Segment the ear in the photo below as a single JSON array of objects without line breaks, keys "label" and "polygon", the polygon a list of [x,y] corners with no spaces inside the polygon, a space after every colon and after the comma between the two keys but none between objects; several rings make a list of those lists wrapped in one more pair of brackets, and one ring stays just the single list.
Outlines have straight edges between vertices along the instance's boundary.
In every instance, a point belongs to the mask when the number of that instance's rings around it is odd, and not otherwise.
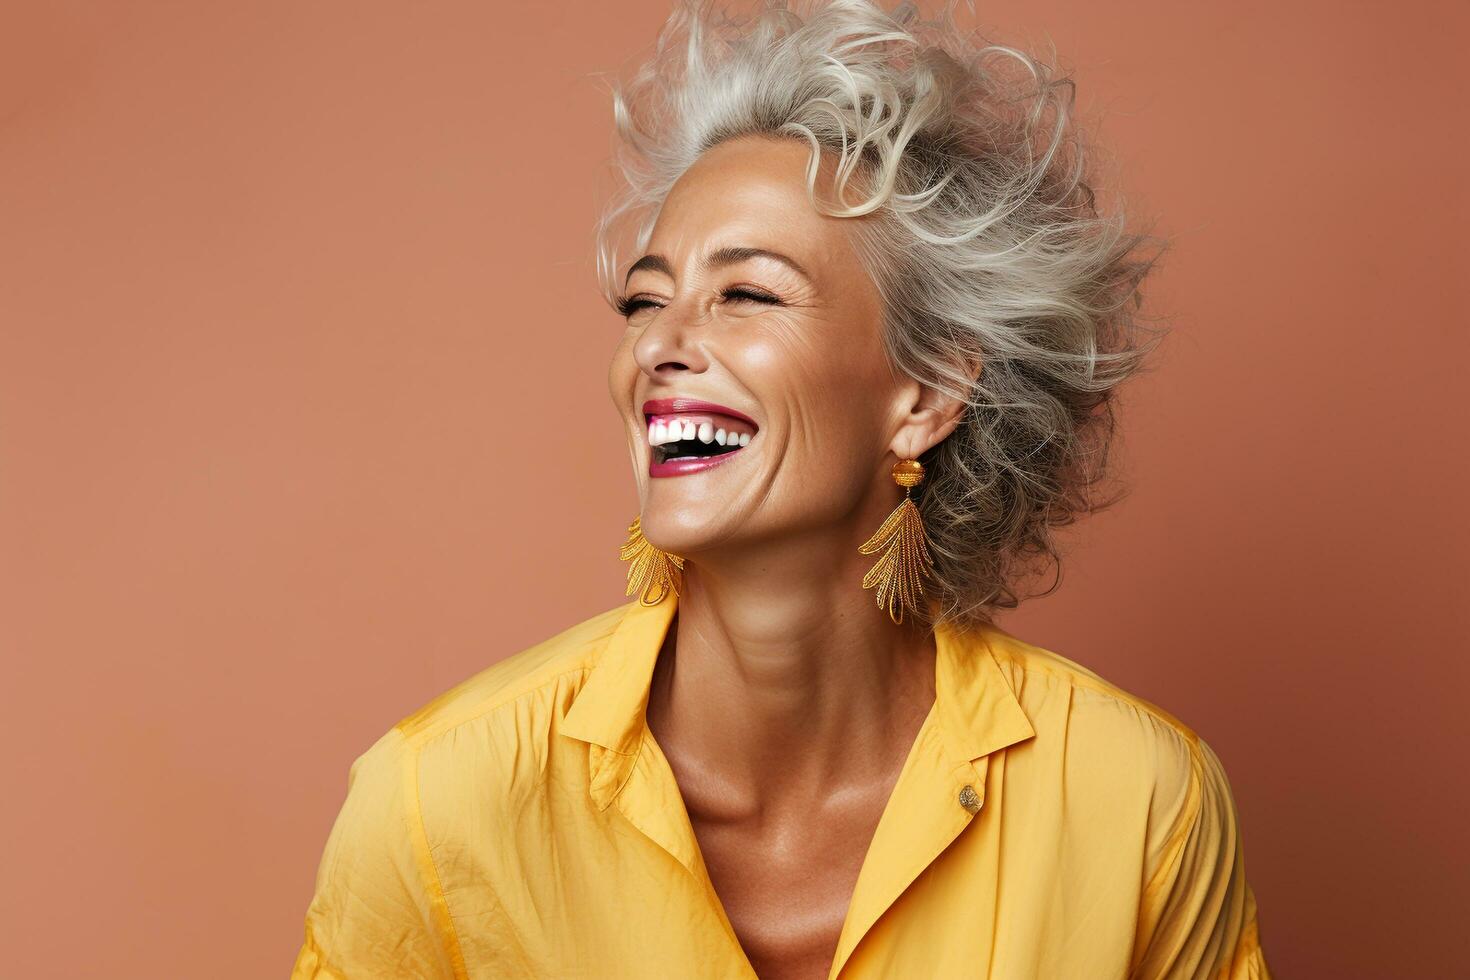
[{"label": "ear", "polygon": [[[907,411],[889,447],[901,459],[914,459],[949,436],[962,421],[967,404],[964,400],[947,396],[935,389],[912,379],[906,379],[903,391],[903,400],[907,407]],[[978,363],[972,367],[972,381],[979,378],[980,369]]]}]

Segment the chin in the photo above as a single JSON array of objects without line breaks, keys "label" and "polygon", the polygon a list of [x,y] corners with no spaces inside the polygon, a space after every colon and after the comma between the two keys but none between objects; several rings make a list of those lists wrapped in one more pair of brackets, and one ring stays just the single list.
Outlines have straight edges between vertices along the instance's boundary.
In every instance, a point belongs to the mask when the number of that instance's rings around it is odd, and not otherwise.
[{"label": "chin", "polygon": [[666,495],[667,503],[661,503],[655,498],[665,495],[660,491],[651,495],[642,512],[641,527],[644,537],[656,548],[680,556],[695,555],[729,538],[731,515],[728,508],[720,501],[681,501],[670,499],[677,495],[671,494]]}]

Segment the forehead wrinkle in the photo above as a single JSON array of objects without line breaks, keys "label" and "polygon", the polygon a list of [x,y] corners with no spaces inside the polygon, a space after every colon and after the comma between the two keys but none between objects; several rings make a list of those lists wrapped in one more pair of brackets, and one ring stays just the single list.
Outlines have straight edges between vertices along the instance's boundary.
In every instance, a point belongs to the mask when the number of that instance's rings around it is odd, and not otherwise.
[{"label": "forehead wrinkle", "polygon": [[753,246],[735,245],[727,245],[716,248],[703,259],[702,266],[707,270],[713,270],[740,263],[755,258],[766,258],[786,266],[800,275],[809,282],[813,280],[812,275],[798,262],[792,257],[773,250]]},{"label": "forehead wrinkle", "polygon": [[[785,266],[809,282],[815,282],[815,278],[809,270],[795,258],[788,254],[760,246],[740,244],[728,244],[715,247],[698,261],[701,271],[713,271],[754,259],[763,258]],[[645,270],[659,272],[674,278],[672,263],[661,253],[647,253],[631,265],[625,278],[625,285],[636,271]]]},{"label": "forehead wrinkle", "polygon": [[[830,262],[837,249],[821,240],[829,229],[822,223],[813,224],[810,219],[822,217],[813,210],[793,222],[793,209],[810,208],[804,186],[796,187],[761,175],[752,180],[745,178],[742,167],[723,160],[696,174],[692,168],[665,201],[659,222],[692,210],[696,227],[710,217],[710,209],[714,207],[714,225],[699,237],[725,239],[729,244],[713,246],[697,263],[698,271],[709,272],[755,258],[765,258],[787,267],[813,286],[819,283],[810,259],[805,264],[787,252],[740,240],[748,234],[758,242],[767,235],[760,230],[771,223],[790,225],[784,237],[789,241],[798,239],[814,251],[817,260]],[[664,253],[650,252],[631,265],[623,283],[625,290],[634,272],[640,269],[662,273],[674,279],[672,263]],[[740,175],[731,188],[731,174]]]}]

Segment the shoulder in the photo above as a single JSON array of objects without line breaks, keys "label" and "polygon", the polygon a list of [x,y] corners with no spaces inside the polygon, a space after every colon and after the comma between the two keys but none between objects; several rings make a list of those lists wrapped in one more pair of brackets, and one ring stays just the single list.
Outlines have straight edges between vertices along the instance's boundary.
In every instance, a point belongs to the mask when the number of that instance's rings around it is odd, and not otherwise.
[{"label": "shoulder", "polygon": [[596,614],[533,645],[514,652],[449,689],[399,721],[351,764],[347,806],[353,824],[374,825],[392,834],[405,814],[409,825],[420,824],[427,814],[463,811],[468,795],[494,785],[502,797],[532,790],[552,751],[559,720],[630,607],[626,603]]},{"label": "shoulder", "polygon": [[985,629],[986,641],[1036,731],[1034,751],[1042,757],[1065,765],[1068,789],[1092,790],[1095,796],[1147,813],[1151,850],[1167,849],[1170,838],[1209,808],[1219,817],[1234,816],[1229,803],[1229,786],[1219,757],[1195,729],[1166,709],[1122,687],[1074,659],[1020,639],[996,627]]},{"label": "shoulder", "polygon": [[1167,741],[1184,745],[1197,743],[1200,737],[1188,724],[1158,705],[1118,685],[1091,668],[1058,652],[1027,642],[994,626],[984,629],[985,640],[1029,714],[1033,708],[1043,715],[1058,711],[1057,700],[1065,701],[1069,718],[1079,714],[1102,721],[1111,718],[1147,723],[1147,730]]},{"label": "shoulder", "polygon": [[1122,874],[1138,875],[1137,937],[1129,976],[1269,977],[1261,947],[1255,897],[1246,880],[1243,831],[1229,780],[1220,757],[1198,732],[1171,712],[1117,685],[1081,663],[991,627],[985,631],[986,641],[1032,724],[1036,735],[1017,760],[1041,795],[1060,786],[1065,846],[1088,849]]},{"label": "shoulder", "polygon": [[533,645],[514,652],[449,689],[398,722],[394,729],[410,747],[419,747],[453,729],[471,722],[484,720],[516,702],[550,695],[560,688],[576,684],[593,665],[629,609],[630,603],[624,603],[596,614]]}]

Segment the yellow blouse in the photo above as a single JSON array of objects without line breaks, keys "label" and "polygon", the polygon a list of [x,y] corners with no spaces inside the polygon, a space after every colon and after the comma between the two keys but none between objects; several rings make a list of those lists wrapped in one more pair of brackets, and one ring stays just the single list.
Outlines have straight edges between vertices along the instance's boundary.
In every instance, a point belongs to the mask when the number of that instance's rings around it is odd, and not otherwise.
[{"label": "yellow blouse", "polygon": [[[352,764],[345,803],[327,841],[292,978],[754,978],[709,878],[671,768],[646,726],[644,714],[654,663],[679,601],[671,594],[656,606],[619,605],[494,665],[400,722]],[[1100,980],[1104,978],[1214,978],[1268,980],[1233,798],[1219,758],[1194,732],[1164,711],[1115,687],[1087,668],[991,627],[961,632],[937,628],[936,701],[915,739],[864,859],[828,978],[988,977],[1003,980]]]}]

